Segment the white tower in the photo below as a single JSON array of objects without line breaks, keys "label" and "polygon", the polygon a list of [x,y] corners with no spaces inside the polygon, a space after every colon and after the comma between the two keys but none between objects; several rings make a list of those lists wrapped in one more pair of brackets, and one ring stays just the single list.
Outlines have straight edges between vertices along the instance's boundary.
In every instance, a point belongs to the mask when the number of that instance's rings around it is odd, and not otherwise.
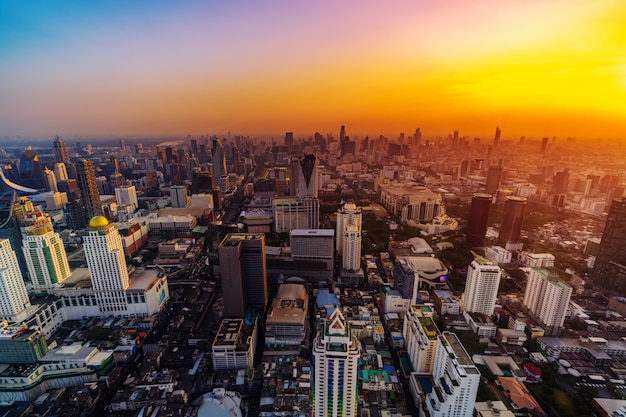
[{"label": "white tower", "polygon": [[342,266],[343,270],[356,271],[360,269],[361,247],[361,231],[359,227],[354,225],[348,225],[345,230],[344,235],[344,245],[342,257]]},{"label": "white tower", "polygon": [[338,307],[326,321],[315,339],[313,352],[315,367],[313,395],[313,417],[341,417],[356,416],[358,401],[357,389],[358,363],[360,355],[360,346],[358,341],[347,326],[345,320]]},{"label": "white tower", "polygon": [[360,230],[362,226],[362,213],[361,208],[357,207],[354,203],[345,203],[343,207],[337,212],[336,237],[337,235],[336,249],[339,254],[343,254],[343,239],[345,230],[348,225],[352,225],[357,226]]},{"label": "white tower", "polygon": [[135,186],[131,185],[129,186],[123,186],[115,189],[115,194],[118,205],[123,206],[131,206],[134,212],[138,207],[138,202],[136,190]]},{"label": "white tower", "polygon": [[43,172],[43,174],[45,185],[48,191],[56,192],[58,191],[56,178],[55,173],[46,167]]},{"label": "white tower", "polygon": [[469,266],[468,269],[465,290],[462,297],[462,307],[464,311],[472,313],[479,313],[489,316],[493,315],[501,276],[501,271],[498,265],[491,262],[481,257],[477,257]]},{"label": "white tower", "polygon": [[23,239],[23,250],[30,277],[35,290],[40,291],[51,290],[54,284],[62,282],[71,275],[71,273],[62,239],[59,234],[54,232],[50,219],[47,218],[42,221],[32,226],[26,227],[26,234]]},{"label": "white tower", "polygon": [[0,320],[5,320],[11,322],[20,322],[26,319],[28,314],[28,310],[31,306],[16,256],[8,239],[0,239]]},{"label": "white tower", "polygon": [[125,291],[129,285],[129,279],[124,250],[117,227],[109,223],[104,216],[96,216],[90,220],[88,229],[83,234],[84,250],[97,302],[102,313],[114,315],[123,313],[127,308],[127,303]]},{"label": "white tower", "polygon": [[567,309],[571,296],[572,288],[556,276],[551,275],[547,269],[533,268],[528,276],[527,285],[525,290],[524,303],[533,315],[541,322],[545,329],[547,336],[559,336],[563,326]]}]

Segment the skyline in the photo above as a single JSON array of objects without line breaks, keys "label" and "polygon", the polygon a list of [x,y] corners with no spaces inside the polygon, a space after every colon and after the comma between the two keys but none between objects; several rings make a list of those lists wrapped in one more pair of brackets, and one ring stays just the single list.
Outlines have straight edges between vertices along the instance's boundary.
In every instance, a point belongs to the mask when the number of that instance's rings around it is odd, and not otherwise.
[{"label": "skyline", "polygon": [[297,137],[337,131],[344,124],[352,136],[410,134],[419,126],[425,136],[444,135],[459,129],[461,136],[492,137],[498,125],[504,138],[553,136],[582,138],[619,137],[626,129],[626,56],[622,53],[626,42],[626,5],[614,0],[586,1],[551,0],[546,2],[512,0],[505,3],[492,0],[397,2],[392,9],[384,4],[328,1],[300,4],[276,0],[259,4],[242,0],[225,4],[146,2],[85,4],[32,2],[0,5],[0,136],[161,135],[212,134],[279,135],[292,130]]}]

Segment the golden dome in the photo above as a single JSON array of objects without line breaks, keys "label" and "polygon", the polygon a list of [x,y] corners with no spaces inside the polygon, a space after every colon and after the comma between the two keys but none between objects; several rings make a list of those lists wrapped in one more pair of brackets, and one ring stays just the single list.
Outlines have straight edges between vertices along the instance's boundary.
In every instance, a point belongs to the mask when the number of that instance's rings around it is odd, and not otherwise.
[{"label": "golden dome", "polygon": [[109,225],[109,221],[103,216],[95,216],[90,220],[89,225],[90,228],[94,228],[103,227]]}]

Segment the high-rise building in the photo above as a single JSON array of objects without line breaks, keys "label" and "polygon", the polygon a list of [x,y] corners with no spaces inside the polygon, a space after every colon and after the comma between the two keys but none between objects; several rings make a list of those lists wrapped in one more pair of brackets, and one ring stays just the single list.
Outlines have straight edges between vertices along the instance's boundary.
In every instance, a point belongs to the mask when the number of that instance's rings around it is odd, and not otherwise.
[{"label": "high-rise building", "polygon": [[305,197],[318,197],[317,181],[318,177],[317,172],[317,163],[315,155],[307,154],[300,162],[300,171],[298,177],[299,182],[298,187],[297,196],[302,198]]},{"label": "high-rise building", "polygon": [[292,146],[294,141],[293,132],[286,132],[285,135],[284,142],[285,146]]},{"label": "high-rise building", "polygon": [[65,181],[69,179],[67,169],[65,163],[60,162],[56,162],[54,166],[54,173],[57,181]]},{"label": "high-rise building", "polygon": [[[57,163],[65,163],[70,161],[70,155],[64,140],[58,136],[56,136],[53,143],[54,151]],[[60,180],[63,178],[59,178]]]},{"label": "high-rise building", "polygon": [[213,140],[212,154],[213,172],[213,177],[217,180],[221,179],[223,176],[227,175],[226,158],[224,147],[220,141],[216,137]]},{"label": "high-rise building", "polygon": [[103,214],[101,202],[96,179],[95,170],[92,161],[83,159],[76,163],[77,173],[77,183],[81,193],[81,200],[86,212],[87,218],[92,218]]},{"label": "high-rise building", "polygon": [[263,312],[268,302],[267,272],[265,250],[265,238],[263,234],[233,233],[227,235],[221,243],[219,249],[220,270],[221,274],[224,299],[224,318],[243,318],[247,308],[257,308]]},{"label": "high-rise building", "polygon": [[560,336],[573,288],[564,282],[556,275],[551,274],[548,270],[544,269],[533,268],[528,276],[524,298],[524,304],[532,315],[538,320],[544,328],[546,336]]},{"label": "high-rise building", "polygon": [[470,208],[466,240],[474,247],[479,247],[483,246],[488,224],[489,216],[493,197],[491,194],[477,193],[473,195]]},{"label": "high-rise building", "polygon": [[20,157],[19,168],[20,185],[37,189],[44,188],[43,179],[41,167],[38,154],[29,145]]},{"label": "high-rise building", "polygon": [[551,190],[551,194],[566,194],[568,190],[569,180],[569,173],[568,169],[564,169],[566,170],[555,173],[553,178]]},{"label": "high-rise building", "polygon": [[462,298],[461,304],[464,311],[470,313],[477,313],[489,316],[493,315],[501,276],[501,271],[498,265],[488,261],[482,257],[478,257],[472,261],[468,267],[465,289]]},{"label": "high-rise building", "polygon": [[357,226],[360,230],[362,226],[362,210],[353,203],[349,202],[344,204],[344,206],[338,210],[337,214],[336,233],[336,249],[339,254],[343,254],[344,233],[348,225]]},{"label": "high-rise building", "polygon": [[171,203],[173,208],[188,208],[190,201],[187,191],[187,186],[171,186],[170,191]]},{"label": "high-rise building", "polygon": [[607,218],[600,244],[599,253],[595,261],[592,277],[593,281],[604,288],[618,291],[622,295],[626,295],[626,238],[626,198],[622,198],[618,200],[613,200],[609,209]]},{"label": "high-rise building", "polygon": [[116,200],[119,206],[130,206],[134,212],[138,207],[138,202],[136,190],[135,186],[131,185],[129,186],[123,186],[115,189]]},{"label": "high-rise building", "polygon": [[71,271],[68,262],[63,242],[59,234],[54,232],[51,221],[49,217],[42,217],[33,225],[26,228],[26,233],[23,239],[23,249],[31,281],[35,290],[41,292],[51,290],[54,285],[62,282],[71,275]]},{"label": "high-rise building", "polygon": [[506,199],[503,211],[503,216],[498,239],[499,246],[506,247],[507,243],[518,244],[521,240],[521,232],[527,204],[527,200],[525,197],[511,196]]},{"label": "high-rise building", "polygon": [[432,306],[411,304],[406,314],[403,325],[403,334],[405,341],[406,350],[414,370],[421,373],[431,374],[433,370],[437,340],[440,333],[433,319],[433,311]]},{"label": "high-rise building", "polygon": [[361,229],[355,225],[348,225],[344,232],[344,246],[342,254],[342,269],[350,271],[356,271],[360,269],[361,247],[361,242],[362,238],[361,233]]},{"label": "high-rise building", "polygon": [[28,310],[31,306],[27,292],[17,259],[16,255],[8,239],[0,239],[0,321],[7,321],[11,323],[23,321],[28,315]]},{"label": "high-rise building", "polygon": [[424,408],[430,417],[472,417],[480,380],[480,373],[467,352],[455,334],[450,332],[444,332],[438,335],[432,374],[416,372],[411,373],[409,383],[410,392],[418,409]]},{"label": "high-rise building", "polygon": [[496,149],[499,145],[501,136],[501,131],[499,127],[496,127],[496,129],[494,139],[494,146]]},{"label": "high-rise building", "polygon": [[500,186],[502,181],[503,171],[503,166],[490,166],[488,170],[487,178],[486,183],[486,192],[490,194],[495,194]]},{"label": "high-rise building", "polygon": [[57,186],[56,177],[54,172],[46,167],[43,172],[44,181],[44,185],[48,191],[56,192],[58,191]]},{"label": "high-rise building", "polygon": [[349,328],[339,308],[337,308],[323,324],[315,338],[313,348],[314,365],[313,404],[313,417],[348,417],[357,415],[358,397],[357,387],[358,383],[358,364],[360,357],[360,344]]},{"label": "high-rise building", "polygon": [[101,312],[115,315],[127,310],[127,298],[125,290],[129,287],[129,276],[125,256],[125,252],[119,232],[116,226],[112,224],[103,216],[96,216],[89,221],[89,226],[83,234],[83,246],[97,303]]}]

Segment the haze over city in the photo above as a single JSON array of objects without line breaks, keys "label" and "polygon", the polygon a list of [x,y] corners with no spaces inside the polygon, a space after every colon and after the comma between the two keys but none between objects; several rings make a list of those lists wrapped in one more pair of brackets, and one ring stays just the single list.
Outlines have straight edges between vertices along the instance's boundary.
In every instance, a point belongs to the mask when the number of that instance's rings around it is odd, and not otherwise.
[{"label": "haze over city", "polygon": [[462,135],[491,135],[498,124],[506,137],[551,136],[584,138],[619,137],[626,129],[626,63],[622,49],[626,41],[626,4],[616,0],[470,1],[449,0],[434,2],[334,2],[330,1],[298,3],[284,1],[215,3],[121,2],[78,3],[10,2],[0,4],[0,136],[33,138],[59,135],[166,135],[232,133],[276,135],[288,129],[303,135],[335,131],[340,124],[350,125],[352,134],[393,135],[420,126],[425,134],[446,134],[459,129]]}]

